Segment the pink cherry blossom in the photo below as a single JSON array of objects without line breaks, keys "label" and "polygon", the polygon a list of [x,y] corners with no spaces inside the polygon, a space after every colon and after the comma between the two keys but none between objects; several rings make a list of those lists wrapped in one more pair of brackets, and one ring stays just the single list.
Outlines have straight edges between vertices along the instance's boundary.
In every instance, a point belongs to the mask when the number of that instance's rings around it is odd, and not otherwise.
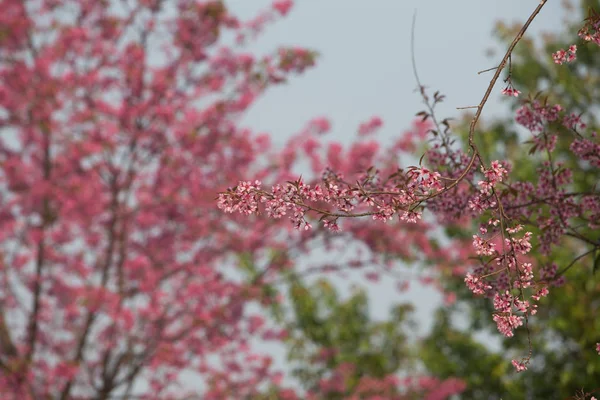
[{"label": "pink cherry blossom", "polygon": [[503,94],[509,96],[518,97],[521,92],[510,85],[509,85],[500,92]]},{"label": "pink cherry blossom", "polygon": [[567,63],[574,61],[576,58],[577,45],[572,45],[566,50],[562,49],[552,54],[553,59],[556,64],[560,64]]},{"label": "pink cherry blossom", "polygon": [[512,360],[512,364],[515,368],[517,372],[521,372],[527,370],[527,368],[526,363],[520,361],[514,360]]},{"label": "pink cherry blossom", "polygon": [[293,1],[291,0],[277,0],[273,2],[273,8],[275,9],[283,16],[287,15],[290,10],[293,6]]}]

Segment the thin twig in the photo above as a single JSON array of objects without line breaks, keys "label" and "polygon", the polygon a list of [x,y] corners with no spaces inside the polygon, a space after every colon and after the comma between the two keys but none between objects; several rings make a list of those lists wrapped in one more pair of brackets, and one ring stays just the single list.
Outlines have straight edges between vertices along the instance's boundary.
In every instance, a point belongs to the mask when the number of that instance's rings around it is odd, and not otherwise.
[{"label": "thin twig", "polygon": [[[422,84],[418,74],[418,70],[416,65],[415,46],[415,38],[416,16],[416,9],[413,16],[411,31],[411,58],[412,64],[413,74],[418,86],[419,91],[423,99],[424,104],[428,108],[429,114],[436,128],[437,132],[441,133],[441,129],[438,121],[435,115],[433,107],[430,103],[427,96],[426,97],[425,88]],[[434,103],[435,105],[435,98]]]},{"label": "thin twig", "polygon": [[494,67],[490,68],[487,69],[483,70],[482,70],[477,73],[479,75],[483,73],[485,73],[496,69],[499,67]]},{"label": "thin twig", "polygon": [[478,150],[474,142],[474,138],[475,128],[479,120],[484,107],[491,93],[494,86],[513,51],[518,42],[520,41],[531,23],[539,13],[548,0],[541,0],[538,5],[529,17],[526,22],[513,40],[497,68],[495,73],[491,80],[485,93],[470,124],[468,137],[469,147],[473,152],[473,153],[466,168],[456,180],[441,191],[437,193],[432,197],[438,196],[450,190],[458,184],[469,172],[473,166],[479,154]]},{"label": "thin twig", "polygon": [[521,40],[531,23],[539,13],[543,7],[547,2],[547,0],[541,0],[526,22],[513,40],[506,52],[502,60],[498,66],[479,105],[478,109],[470,125],[469,136],[469,144],[474,147],[473,138],[476,125],[481,115],[483,109],[489,97],[494,86],[517,44]]}]

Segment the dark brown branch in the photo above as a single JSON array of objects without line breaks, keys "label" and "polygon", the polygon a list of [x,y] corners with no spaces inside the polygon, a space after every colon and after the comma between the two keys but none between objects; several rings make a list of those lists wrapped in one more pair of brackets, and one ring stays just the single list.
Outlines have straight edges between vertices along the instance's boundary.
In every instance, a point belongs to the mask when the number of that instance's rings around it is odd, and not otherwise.
[{"label": "dark brown branch", "polygon": [[[101,270],[102,272],[101,283],[104,288],[108,281],[109,274],[108,273],[111,263],[114,251],[116,239],[116,232],[118,209],[118,187],[117,178],[113,176],[112,189],[111,212],[111,219],[108,226],[108,245],[105,258]],[[93,311],[88,310],[83,329],[78,341],[76,349],[76,353],[73,361],[78,364],[82,361],[86,344],[92,326],[96,319],[96,315]],[[72,378],[65,385],[60,397],[61,400],[68,400],[70,392],[73,382]]]},{"label": "dark brown branch", "polygon": [[[41,231],[41,237],[37,247],[37,252],[33,293],[33,305],[28,324],[27,333],[27,348],[24,360],[24,369],[22,372],[24,377],[34,356],[39,326],[38,322],[40,309],[40,301],[42,289],[42,276],[45,260],[45,251],[46,247],[45,240],[45,231],[51,222],[52,216],[50,200],[46,195],[42,202],[42,208],[41,213],[42,220],[40,229]],[[42,128],[42,133],[44,136],[44,152],[42,164],[43,174],[44,181],[50,181],[52,168],[50,148],[51,144],[51,134],[49,130]]]}]

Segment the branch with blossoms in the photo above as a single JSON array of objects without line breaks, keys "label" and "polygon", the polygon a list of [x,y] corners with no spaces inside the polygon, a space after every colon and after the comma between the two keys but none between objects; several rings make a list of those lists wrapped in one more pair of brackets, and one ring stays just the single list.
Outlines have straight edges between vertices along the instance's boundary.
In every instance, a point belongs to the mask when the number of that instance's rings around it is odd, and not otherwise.
[{"label": "branch with blossoms", "polygon": [[[578,35],[585,43],[595,43],[596,45],[600,45],[600,15],[597,11],[590,9],[588,18],[586,18],[584,26],[579,30]],[[573,44],[566,49],[561,49],[552,54],[553,59],[556,64],[570,63],[576,60],[577,45]]]},{"label": "branch with blossoms", "polygon": [[[549,294],[549,287],[562,284],[564,270],[559,271],[554,264],[534,266],[531,257],[534,235],[526,226],[536,226],[541,229],[540,252],[545,254],[564,237],[576,238],[587,248],[574,262],[599,250],[600,243],[580,228],[582,223],[593,229],[600,216],[600,198],[597,193],[569,193],[571,171],[552,158],[557,138],[546,128],[558,124],[576,137],[570,147],[572,152],[595,168],[600,166],[600,147],[594,135],[589,139],[578,132],[585,127],[579,115],[565,112],[560,105],[549,104],[536,98],[527,100],[517,111],[516,121],[531,132],[533,146],[529,153],[543,152],[548,159],[538,171],[538,184],[509,180],[512,167],[507,161],[486,162],[476,143],[476,127],[486,103],[503,70],[508,66],[508,74],[502,94],[517,98],[521,92],[512,85],[510,63],[513,50],[547,1],[542,0],[516,35],[498,66],[480,103],[473,107],[476,111],[469,126],[466,152],[454,148],[447,129],[441,130],[433,108],[443,97],[436,93],[431,102],[417,76],[417,82],[428,111],[416,114],[424,120],[431,119],[434,123],[432,144],[417,166],[398,170],[387,176],[382,176],[374,166],[353,181],[328,169],[317,184],[307,184],[301,178],[263,190],[261,181],[243,182],[219,195],[218,206],[227,213],[239,212],[247,215],[265,213],[272,218],[288,217],[297,229],[308,230],[312,228],[311,218],[315,217],[327,228],[334,232],[340,231],[340,219],[370,216],[373,220],[388,222],[396,217],[403,223],[417,223],[426,208],[443,224],[462,219],[482,221],[472,243],[480,265],[466,275],[465,283],[473,293],[493,299],[494,312],[493,319],[500,333],[511,338],[516,329],[523,326],[527,332],[529,351],[526,357],[511,362],[518,372],[525,370],[533,354],[528,325],[529,318],[536,314],[540,300]],[[589,18],[580,36],[597,43],[598,18]],[[577,46],[573,47],[558,57],[574,58]],[[448,128],[447,119],[441,122]]]}]

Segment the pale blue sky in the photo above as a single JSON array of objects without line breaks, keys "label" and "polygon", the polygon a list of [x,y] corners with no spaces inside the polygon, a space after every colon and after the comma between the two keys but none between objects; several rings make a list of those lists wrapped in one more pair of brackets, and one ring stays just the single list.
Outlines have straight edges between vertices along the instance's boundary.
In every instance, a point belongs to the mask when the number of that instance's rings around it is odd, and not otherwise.
[{"label": "pale blue sky", "polygon": [[[535,0],[298,0],[287,18],[269,27],[264,34],[252,47],[260,52],[267,52],[280,44],[305,46],[321,52],[317,67],[286,85],[272,90],[251,109],[243,122],[258,130],[267,131],[278,137],[285,137],[300,129],[309,119],[323,114],[333,120],[334,136],[342,138],[355,132],[358,123],[375,114],[380,115],[385,123],[382,135],[396,134],[408,126],[413,115],[421,109],[410,62],[410,37],[413,12],[417,9],[416,54],[420,77],[424,84],[447,95],[447,101],[439,110],[445,116],[457,116],[456,107],[473,105],[478,103],[489,81],[490,74],[477,75],[477,71],[494,66],[499,57],[487,58],[484,52],[496,43],[490,37],[497,19],[505,21],[524,20],[539,3]],[[550,29],[559,25],[562,17],[559,0],[550,0],[531,28],[531,32]],[[250,16],[270,4],[270,0],[226,0],[232,10],[242,16]],[[500,85],[491,100],[485,115],[490,116],[501,110],[499,99]]]}]

